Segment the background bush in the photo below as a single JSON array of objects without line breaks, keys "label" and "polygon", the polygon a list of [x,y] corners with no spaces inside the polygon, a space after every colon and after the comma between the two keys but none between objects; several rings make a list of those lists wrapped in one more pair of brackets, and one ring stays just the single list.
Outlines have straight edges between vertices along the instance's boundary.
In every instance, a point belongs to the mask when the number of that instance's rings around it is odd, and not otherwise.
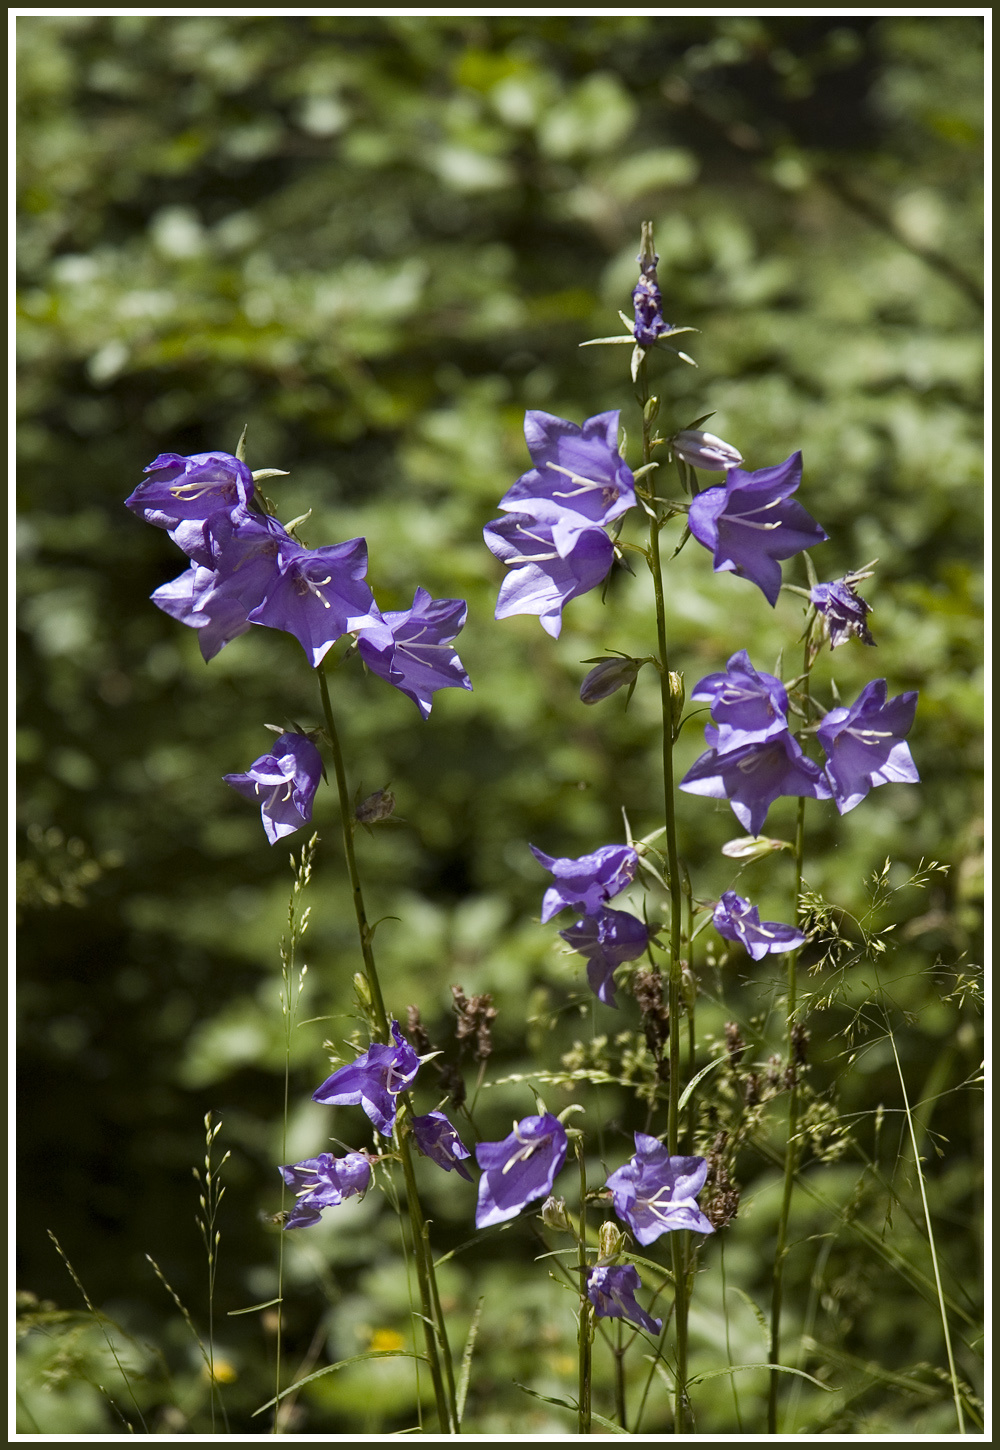
[{"label": "background bush", "polygon": [[[298,644],[273,630],[253,630],[204,667],[194,637],[147,601],[184,563],[170,541],[121,506],[158,451],[233,450],[246,423],[249,466],[290,470],[266,486],[284,520],[311,510],[311,545],[365,535],[379,605],[406,608],[417,585],[470,603],[459,647],[475,691],[439,693],[427,725],[404,698],[355,667],[334,677],[354,775],[367,791],[391,782],[404,823],[361,843],[382,968],[395,1014],[417,1002],[434,1039],[450,1052],[451,984],[493,993],[499,1013],[488,1081],[526,1072],[589,1039],[590,999],[536,917],[543,881],[525,843],[572,856],[621,837],[623,806],[637,836],[656,828],[658,707],[651,687],[588,711],[576,698],[586,659],[608,647],[650,653],[651,613],[646,581],[616,572],[607,594],[574,601],[555,645],[532,619],[492,620],[500,572],[480,533],[527,459],[520,425],[527,407],[576,419],[614,407],[639,432],[621,349],[577,349],[582,339],[614,332],[633,283],[640,220],[654,220],[667,318],[701,329],[689,346],[701,366],[654,371],[670,429],[703,414],[758,468],[804,449],[803,500],[831,537],[814,555],[822,579],[879,558],[870,586],[878,654],[850,645],[818,666],[849,701],[873,674],[921,695],[911,743],[923,785],[880,791],[849,817],[816,825],[805,870],[811,887],[861,916],[867,877],[891,857],[893,887],[930,859],[950,869],[898,894],[869,925],[900,922],[879,967],[893,1016],[880,1020],[868,961],[811,977],[815,1089],[850,1142],[817,1128],[815,1176],[826,1210],[801,1195],[787,1298],[808,1368],[836,1389],[799,1395],[800,1429],[869,1433],[952,1428],[938,1324],[900,1264],[929,1272],[888,1029],[892,1031],[917,1115],[964,1377],[975,1380],[980,1162],[976,970],[982,889],[981,714],[981,20],[968,17],[79,17],[19,18],[20,189],[19,654],[20,1246],[26,1334],[22,1429],[99,1433],[137,1415],[121,1389],[102,1397],[107,1351],[44,1231],[54,1230],[90,1295],[120,1326],[150,1429],[205,1431],[208,1404],[190,1334],[144,1258],[150,1252],[203,1330],[206,1268],[194,1219],[205,1112],[222,1119],[226,1166],[216,1317],[233,1429],[273,1391],[273,1323],[226,1313],[274,1294],[280,1131],[283,1049],[277,951],[293,876],[252,810],[220,781],[263,752],[263,721],[319,723]],[[486,1289],[469,1424],[480,1432],[566,1430],[568,1417],[510,1384],[558,1395],[573,1378],[573,1314],[518,1229],[453,1257],[446,1272],[459,1331]],[[290,1365],[315,1365],[410,1331],[396,1221],[375,1193],[288,1251]],[[327,1069],[322,1043],[350,1033],[356,946],[330,795],[320,807],[303,1027],[295,1031],[289,1161],[323,1147],[332,1120],[307,1100]],[[689,686],[744,644],[762,669],[796,646],[802,612],[783,595],[775,611],[691,546],[670,569],[672,629]],[[413,1423],[410,1369],[392,1360],[318,1381],[288,1424],[303,1433],[377,1431]],[[776,1034],[780,970],[700,963],[705,1036],[741,1020],[762,1063]],[[764,1131],[742,1170],[745,1201],[726,1242],[729,1280],[766,1303],[777,1182]],[[727,806],[687,800],[680,845],[704,898],[732,881],[718,847],[738,830]],[[472,1189],[427,1178],[435,1232],[454,1249],[471,1239]],[[483,1093],[478,1110],[487,1137],[533,1106],[523,1084]],[[636,1107],[610,1088],[599,1101],[609,1155],[624,1160]],[[733,1398],[718,1380],[696,1405],[700,1432],[733,1432]],[[771,862],[744,874],[764,908],[787,912],[787,876]],[[701,1304],[704,1368],[718,1368],[716,1277],[706,1275]],[[732,1322],[736,1360],[763,1357],[752,1310]],[[637,1025],[629,1003],[594,1020],[610,1041]],[[788,833],[794,806],[774,808],[767,830]],[[765,1385],[743,1379],[748,1425]],[[545,1089],[554,1112],[585,1092]],[[333,1129],[363,1142],[350,1112]]]}]

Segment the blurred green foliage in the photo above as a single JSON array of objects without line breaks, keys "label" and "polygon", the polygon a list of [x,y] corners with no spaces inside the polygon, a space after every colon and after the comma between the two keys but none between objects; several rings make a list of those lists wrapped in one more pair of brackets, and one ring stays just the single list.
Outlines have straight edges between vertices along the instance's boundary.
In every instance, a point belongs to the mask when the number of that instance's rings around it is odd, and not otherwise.
[{"label": "blurred green foliage", "polygon": [[[810,812],[809,887],[862,919],[868,878],[891,857],[896,894],[865,930],[899,923],[876,971],[864,954],[810,976],[815,1138],[797,1203],[786,1293],[789,1344],[834,1393],[790,1387],[800,1431],[947,1433],[954,1420],[890,1041],[893,1033],[918,1119],[962,1377],[975,1383],[981,1130],[972,1084],[980,1060],[976,984],[982,892],[982,440],[981,435],[982,21],[970,16],[798,17],[152,16],[19,17],[19,575],[20,1279],[25,1299],[24,1431],[119,1431],[141,1403],[150,1430],[205,1433],[209,1404],[196,1344],[144,1257],[151,1252],[204,1334],[206,1273],[194,1219],[203,1114],[215,1110],[229,1151],[215,1313],[230,1425],[245,1432],[273,1387],[274,1326],[265,1315],[225,1316],[275,1294],[276,1229],[284,1045],[277,959],[293,874],[222,777],[262,753],[265,721],[318,724],[319,706],[298,644],[264,628],[235,641],[206,669],[194,638],[147,601],[185,563],[168,539],[121,508],[154,454],[233,448],[247,423],[249,466],[290,470],[266,485],[283,520],[310,511],[308,543],[366,536],[378,603],[405,608],[416,586],[470,603],[459,647],[475,691],[440,693],[425,725],[408,701],[350,662],[332,678],[354,780],[366,793],[391,782],[403,821],[360,841],[381,966],[394,1015],[417,1002],[434,1040],[451,1053],[450,984],[494,995],[499,1012],[488,1080],[521,1076],[566,1054],[634,1053],[635,1008],[597,1009],[536,915],[543,882],[525,843],[573,856],[657,821],[659,706],[644,675],[631,704],[579,705],[582,661],[610,647],[645,656],[653,646],[648,583],[617,571],[607,591],[571,603],[557,644],[532,619],[492,620],[500,572],[480,533],[527,459],[520,427],[526,407],[576,419],[617,406],[632,437],[639,433],[624,349],[578,349],[581,340],[614,332],[633,283],[640,221],[654,220],[667,318],[693,327],[698,370],[653,359],[666,432],[714,408],[710,425],[758,468],[804,450],[802,500],[831,536],[813,555],[822,579],[880,559],[869,587],[878,653],[851,644],[820,661],[816,688],[849,700],[875,674],[921,695],[911,743],[923,785],[880,789],[849,817]],[[511,1225],[470,1250],[473,1190],[429,1171],[425,1180],[459,1344],[483,1294],[468,1426],[479,1433],[564,1433],[572,1419],[512,1384],[560,1398],[575,1381],[573,1297],[548,1281],[527,1227]],[[285,1246],[288,1373],[411,1337],[397,1221],[375,1192]],[[323,798],[312,908],[286,1162],[324,1147],[332,1119],[307,1099],[351,1031],[357,950],[332,795]],[[775,610],[691,545],[670,566],[673,662],[693,682],[744,646],[761,668],[797,658],[802,609],[784,594]],[[725,1244],[732,1363],[767,1357],[757,1312],[768,1296],[781,1130],[765,1125],[739,1170],[745,1198]],[[394,1430],[415,1418],[409,1361],[390,1359],[322,1378],[297,1400],[286,1427],[308,1433]],[[698,963],[700,1053],[737,1019],[761,1068],[780,1040],[780,970],[711,956]],[[734,882],[720,846],[739,831],[726,805],[683,799],[680,846],[703,900]],[[582,1100],[599,1116],[608,1167],[628,1157],[637,1108],[626,1090],[546,1087],[551,1109]],[[130,1400],[80,1308],[44,1228],[56,1231],[90,1294],[134,1345]],[[695,1372],[718,1371],[724,1331],[714,1244],[694,1296]],[[788,912],[787,858],[748,864],[738,879],[768,915]],[[481,1093],[477,1123],[491,1137],[534,1105],[526,1083]],[[696,1390],[699,1432],[734,1433],[738,1412],[725,1377]],[[744,1424],[759,1429],[765,1377],[735,1376]],[[663,1430],[669,1394],[655,1381],[643,1429]],[[598,1355],[596,1404],[611,1405],[611,1362]],[[678,747],[685,765],[702,747],[696,720]],[[788,834],[794,806],[774,807],[767,831]],[[921,858],[950,868],[905,888]],[[331,1129],[364,1142],[349,1111]]]}]

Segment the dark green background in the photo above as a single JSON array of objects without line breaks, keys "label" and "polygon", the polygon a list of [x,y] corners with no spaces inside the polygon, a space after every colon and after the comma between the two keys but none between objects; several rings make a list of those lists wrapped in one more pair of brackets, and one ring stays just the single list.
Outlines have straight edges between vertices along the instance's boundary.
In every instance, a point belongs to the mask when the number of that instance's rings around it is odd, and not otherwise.
[{"label": "dark green background", "polygon": [[[283,1050],[277,953],[291,881],[285,846],[269,849],[255,813],[220,781],[266,749],[264,722],[320,723],[306,658],[290,637],[254,629],[205,667],[194,635],[156,610],[147,595],[185,565],[170,541],[121,507],[155,453],[232,449],[247,423],[249,466],[290,470],[266,486],[283,520],[311,510],[309,544],[368,538],[371,583],[382,608],[406,608],[417,585],[470,603],[459,648],[475,691],[439,693],[427,724],[405,698],[350,662],[332,678],[353,779],[366,792],[391,782],[404,823],[358,839],[382,968],[393,1013],[418,1002],[435,1040],[450,1053],[450,983],[494,994],[499,1012],[488,1080],[555,1061],[591,1028],[566,1006],[581,978],[536,919],[544,881],[525,844],[572,856],[621,838],[623,806],[637,836],[658,826],[657,706],[651,674],[624,715],[621,696],[588,710],[576,698],[589,655],[653,649],[648,584],[616,572],[607,592],[571,603],[557,644],[532,619],[492,620],[501,572],[480,534],[527,460],[520,426],[527,407],[577,420],[619,406],[634,449],[638,426],[624,348],[578,350],[581,340],[614,332],[634,281],[640,221],[654,220],[667,319],[700,329],[687,343],[700,368],[653,358],[666,432],[705,413],[754,469],[804,451],[803,502],[831,535],[812,555],[822,579],[879,558],[868,586],[877,651],[852,643],[819,662],[816,689],[848,700],[873,676],[921,693],[911,744],[923,784],[878,790],[850,816],[810,812],[809,885],[861,915],[865,876],[892,856],[894,885],[931,858],[951,869],[893,900],[896,948],[881,963],[897,1046],[919,1118],[948,1289],[974,1322],[981,1145],[972,1079],[980,1059],[975,999],[950,995],[981,959],[981,443],[982,21],[970,17],[482,18],[23,17],[18,20],[20,129],[19,724],[20,949],[19,1287],[69,1311],[80,1302],[44,1231],[55,1231],[94,1302],[168,1357],[179,1398],[171,1407],[153,1358],[143,1394],[151,1428],[203,1433],[210,1423],[183,1322],[143,1257],[151,1252],[205,1333],[204,1259],[194,1221],[205,1112],[221,1115],[227,1162],[216,1306],[220,1347],[238,1374],[226,1392],[234,1429],[270,1394],[272,1344],[255,1317],[224,1314],[274,1294],[275,1235],[258,1217],[277,1209]],[[953,1428],[936,1310],[816,1209],[788,1272],[795,1341],[821,1247],[808,1368],[839,1388],[801,1397],[799,1429],[866,1434]],[[816,1182],[928,1269],[897,1074],[862,961],[811,1023],[817,1077],[856,1141]],[[445,1273],[461,1335],[485,1283],[487,1297],[469,1404],[472,1430],[546,1433],[573,1420],[510,1385],[565,1396],[574,1383],[572,1299],[551,1286],[520,1227],[452,1260]],[[376,1193],[288,1248],[290,1359],[358,1353],[379,1328],[407,1329],[396,1221]],[[294,1032],[290,1156],[318,1152],[332,1129],[307,1096],[328,1071],[322,1042],[349,1034],[357,953],[331,793],[322,794],[302,1018],[323,1018]],[[787,594],[775,609],[690,544],[668,577],[674,662],[691,684],[745,646],[759,668],[797,670],[801,607]],[[25,1425],[56,1433],[123,1427],[85,1379],[114,1378],[85,1323],[50,1319],[26,1337]],[[414,1421],[404,1360],[323,1380],[292,1426],[303,1433],[395,1429]],[[758,1016],[752,1048],[763,1063],[780,1041],[780,970],[735,959],[724,969],[703,962],[699,1033]],[[730,1279],[764,1305],[773,1250],[773,1170],[752,1154],[740,1166],[745,1208],[727,1235]],[[681,848],[706,901],[735,880],[718,847],[741,831],[726,806],[682,796]],[[474,1189],[429,1171],[424,1180],[442,1247],[470,1236]],[[776,917],[791,910],[788,860],[752,865],[738,883]],[[487,1137],[535,1107],[526,1085],[482,1093],[476,1119]],[[600,1106],[609,1167],[628,1157],[636,1110],[610,1090]],[[728,1381],[716,1380],[696,1407],[700,1431],[734,1431]],[[695,1329],[705,1370],[723,1364],[712,1318]],[[635,1005],[597,1015],[597,1033],[635,1029]],[[975,1380],[975,1332],[960,1322],[960,1374]],[[737,1355],[765,1357],[746,1306]],[[364,1144],[362,1116],[343,1109],[333,1131]],[[795,806],[779,802],[766,830],[788,834]],[[678,746],[684,765],[702,748],[698,721]],[[761,1404],[757,1380],[745,1390],[749,1429]],[[547,1089],[554,1110],[580,1096]]]}]

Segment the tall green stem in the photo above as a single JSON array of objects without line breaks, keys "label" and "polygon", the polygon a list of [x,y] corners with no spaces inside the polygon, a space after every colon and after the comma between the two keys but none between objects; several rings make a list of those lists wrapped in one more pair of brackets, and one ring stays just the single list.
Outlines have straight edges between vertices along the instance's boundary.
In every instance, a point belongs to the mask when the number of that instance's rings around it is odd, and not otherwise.
[{"label": "tall green stem", "polygon": [[592,1327],[592,1309],[587,1293],[586,1199],[587,1193],[586,1169],[582,1141],[577,1137],[576,1148],[580,1177],[580,1188],[581,1200],[578,1236],[578,1270],[580,1277],[580,1301],[578,1327],[578,1351],[579,1363],[578,1386],[578,1433],[585,1436],[591,1433],[592,1409],[591,1405]]},{"label": "tall green stem", "polygon": [[[788,1250],[788,1230],[792,1197],[799,1156],[798,1132],[799,1096],[795,1040],[798,951],[788,953],[786,1019],[786,1050],[789,1076],[788,1123],[785,1153],[782,1199],[780,1208],[773,1273],[769,1357],[768,1434],[777,1435],[780,1350],[780,1325],[782,1309],[784,1265]],[[800,796],[798,804],[795,845],[795,923],[799,926],[802,916],[801,899],[803,879],[805,829],[805,798]],[[807,630],[804,649],[804,671],[806,698],[808,703],[810,673],[813,659]]]},{"label": "tall green stem", "polygon": [[[419,1199],[412,1158],[410,1135],[412,1112],[407,1094],[401,1094],[396,1139],[402,1164],[421,1304],[421,1315],[440,1428],[446,1433],[460,1433],[453,1367],[430,1248],[428,1226]],[[374,1016],[373,1029],[384,1043],[389,1041],[391,1032],[372,947],[372,928],[368,922],[354,848],[354,817],[341,747],[323,665],[317,668],[326,729],[334,764],[341,815],[345,856],[350,882],[369,997]]]},{"label": "tall green stem", "polygon": [[[678,1153],[681,1058],[680,1025],[682,994],[682,880],[677,848],[674,788],[674,700],[667,646],[665,601],[659,535],[665,521],[651,508],[648,559],[653,582],[657,641],[657,663],[661,696],[663,786],[667,880],[670,903],[670,931],[668,997],[669,1029],[669,1062],[667,1148],[671,1156]],[[674,1433],[684,1433],[687,1421],[687,1339],[688,1299],[686,1234],[678,1231],[671,1236],[672,1267],[675,1289],[675,1335],[677,1356]],[[643,466],[652,461],[651,423],[645,359],[638,369],[639,401],[643,411]]]}]

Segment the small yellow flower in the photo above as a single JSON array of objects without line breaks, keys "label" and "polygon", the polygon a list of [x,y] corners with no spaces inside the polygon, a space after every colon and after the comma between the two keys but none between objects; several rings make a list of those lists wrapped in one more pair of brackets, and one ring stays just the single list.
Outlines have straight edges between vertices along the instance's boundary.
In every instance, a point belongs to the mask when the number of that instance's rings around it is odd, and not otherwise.
[{"label": "small yellow flower", "polygon": [[216,1384],[228,1384],[234,1382],[238,1376],[238,1372],[232,1363],[220,1357],[215,1357],[212,1363],[211,1372],[208,1365],[202,1365],[202,1378],[210,1383],[213,1373]]},{"label": "small yellow flower", "polygon": [[373,1330],[368,1348],[373,1351],[378,1350],[383,1351],[400,1349],[404,1347],[404,1338],[397,1331],[387,1328],[381,1328]]}]

